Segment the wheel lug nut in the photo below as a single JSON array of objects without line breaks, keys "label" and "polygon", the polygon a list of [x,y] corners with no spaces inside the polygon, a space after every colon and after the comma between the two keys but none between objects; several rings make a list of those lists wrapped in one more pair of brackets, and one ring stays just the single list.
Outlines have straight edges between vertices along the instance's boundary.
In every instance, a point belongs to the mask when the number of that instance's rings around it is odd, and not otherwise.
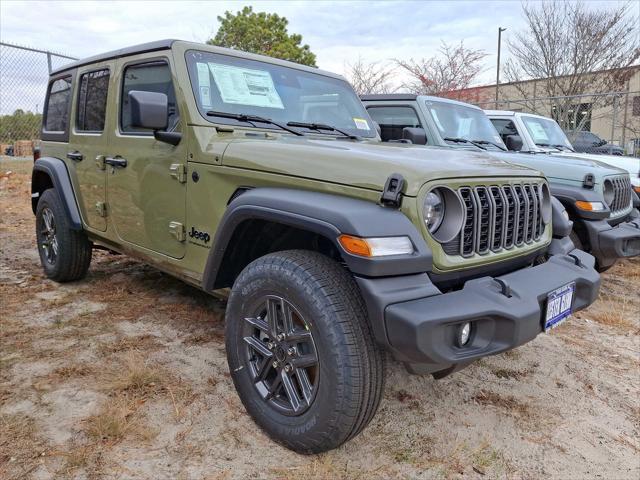
[{"label": "wheel lug nut", "polygon": [[289,356],[293,356],[295,353],[295,348],[291,347],[289,349],[288,347],[287,353]]},{"label": "wheel lug nut", "polygon": [[268,342],[267,346],[269,350],[273,350],[275,346],[273,342]]},{"label": "wheel lug nut", "polygon": [[285,372],[289,373],[290,372],[292,371],[292,366],[290,364],[286,364],[284,368]]},{"label": "wheel lug nut", "polygon": [[273,367],[274,368],[278,368],[278,362],[276,361],[274,361],[272,365]]},{"label": "wheel lug nut", "polygon": [[277,336],[277,340],[279,341],[283,341],[285,337],[284,338],[284,334],[278,334]]}]

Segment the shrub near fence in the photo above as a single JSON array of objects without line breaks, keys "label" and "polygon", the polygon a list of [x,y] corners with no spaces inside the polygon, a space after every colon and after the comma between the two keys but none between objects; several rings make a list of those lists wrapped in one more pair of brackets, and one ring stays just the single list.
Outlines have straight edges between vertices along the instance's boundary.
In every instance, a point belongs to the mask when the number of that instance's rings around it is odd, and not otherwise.
[{"label": "shrub near fence", "polygon": [[0,155],[9,155],[25,157],[32,156],[34,147],[39,146],[40,129],[44,99],[50,71],[76,59],[68,56],[41,50],[0,42]]}]

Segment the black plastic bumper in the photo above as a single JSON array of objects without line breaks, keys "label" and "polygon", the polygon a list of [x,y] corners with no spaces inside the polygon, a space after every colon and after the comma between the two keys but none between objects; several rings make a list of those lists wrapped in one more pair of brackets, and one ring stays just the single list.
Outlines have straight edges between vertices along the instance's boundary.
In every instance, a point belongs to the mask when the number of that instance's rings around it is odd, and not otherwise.
[{"label": "black plastic bumper", "polygon": [[[518,270],[499,277],[484,277],[468,281],[461,290],[442,294],[434,287],[421,290],[428,295],[387,305],[383,312],[383,326],[385,337],[381,337],[380,326],[373,325],[378,337],[398,360],[405,362],[408,368],[417,373],[441,372],[476,359],[508,350],[530,341],[543,331],[543,317],[546,311],[547,295],[554,290],[573,282],[575,286],[572,308],[574,312],[585,308],[595,300],[599,292],[600,277],[594,268],[594,257],[580,250],[573,250],[566,254],[552,255],[545,264]],[[458,328],[465,322],[473,322],[471,340],[463,347],[458,347],[456,341]],[[392,286],[382,287],[378,292],[392,299],[400,295],[401,283]],[[365,300],[370,299],[372,285],[368,283],[369,291],[365,293]],[[508,287],[508,293],[498,280]],[[408,286],[417,292],[417,286]],[[411,282],[417,279],[406,279]]]},{"label": "black plastic bumper", "polygon": [[612,265],[619,258],[626,258],[640,255],[640,219],[636,218],[611,226],[607,221],[584,222],[589,238],[591,248],[591,252],[598,260],[599,265],[605,267]]}]

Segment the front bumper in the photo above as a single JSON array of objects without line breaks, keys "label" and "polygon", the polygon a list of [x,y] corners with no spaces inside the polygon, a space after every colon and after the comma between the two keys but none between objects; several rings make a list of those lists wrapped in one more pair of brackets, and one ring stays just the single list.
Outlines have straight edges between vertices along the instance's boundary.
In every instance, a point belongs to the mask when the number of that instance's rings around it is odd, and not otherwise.
[{"label": "front bumper", "polygon": [[[597,297],[601,278],[594,268],[594,257],[580,250],[565,250],[553,255],[543,264],[518,270],[498,277],[484,277],[467,281],[462,289],[444,294],[433,288],[420,290],[415,286],[409,288],[429,295],[389,304],[384,308],[382,316],[384,335],[381,340],[390,351],[412,371],[417,373],[447,372],[476,359],[506,351],[530,341],[543,331],[543,316],[546,311],[546,302],[548,293],[574,281],[575,287],[572,310],[577,311],[589,306]],[[466,322],[473,322],[471,340],[463,348],[456,345],[456,333],[460,325]],[[399,283],[392,288],[381,288],[379,293],[386,294],[391,298],[398,295]],[[510,296],[506,295],[497,279],[508,286]],[[373,292],[370,288],[364,295],[367,301]],[[364,281],[358,280],[362,290]],[[380,334],[382,329],[374,327]]]},{"label": "front bumper", "polygon": [[640,255],[640,218],[636,217],[630,217],[630,218],[614,226],[605,221],[588,222],[584,222],[589,240],[592,254],[597,258],[599,266],[604,267],[610,266],[619,258],[626,258]]}]

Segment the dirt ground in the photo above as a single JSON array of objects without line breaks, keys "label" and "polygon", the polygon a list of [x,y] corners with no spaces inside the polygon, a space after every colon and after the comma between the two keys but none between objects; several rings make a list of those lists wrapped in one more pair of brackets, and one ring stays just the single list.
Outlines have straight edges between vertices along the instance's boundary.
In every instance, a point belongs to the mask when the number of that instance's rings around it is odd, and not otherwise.
[{"label": "dirt ground", "polygon": [[39,265],[29,200],[30,162],[0,161],[0,479],[90,478],[181,479],[303,478],[307,479],[446,478],[570,478],[640,479],[640,260],[622,262],[605,274],[600,299],[589,309],[574,316],[557,329],[512,352],[485,359],[443,380],[409,375],[399,364],[389,361],[384,399],[376,417],[360,436],[335,451],[316,456],[297,455],[270,441],[247,416],[236,394],[227,370],[223,337],[224,304],[191,287],[124,256],[96,251],[86,280],[61,286],[44,278]]}]

